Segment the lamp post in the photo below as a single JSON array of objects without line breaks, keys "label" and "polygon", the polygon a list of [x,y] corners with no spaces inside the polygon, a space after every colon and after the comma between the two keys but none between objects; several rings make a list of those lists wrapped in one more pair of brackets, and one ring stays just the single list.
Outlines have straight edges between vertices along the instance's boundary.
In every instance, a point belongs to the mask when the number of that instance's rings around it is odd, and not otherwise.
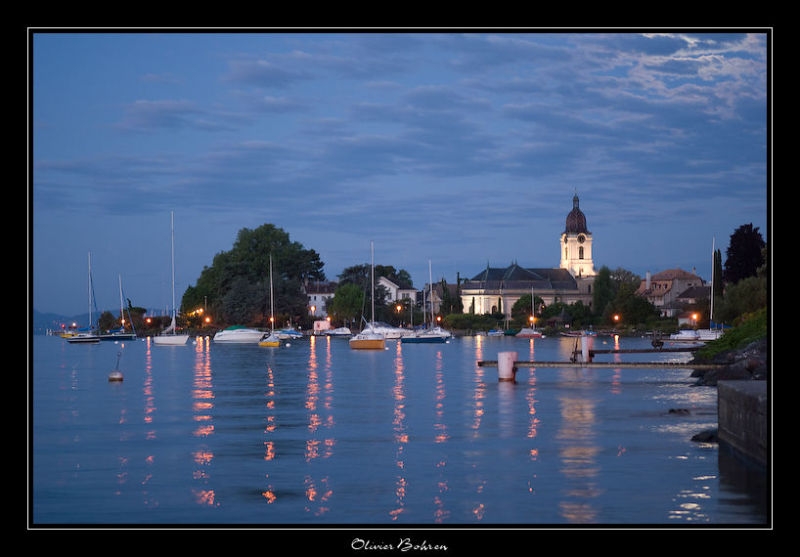
[{"label": "lamp post", "polygon": [[698,313],[693,313],[692,315],[693,327],[696,331],[697,328]]}]

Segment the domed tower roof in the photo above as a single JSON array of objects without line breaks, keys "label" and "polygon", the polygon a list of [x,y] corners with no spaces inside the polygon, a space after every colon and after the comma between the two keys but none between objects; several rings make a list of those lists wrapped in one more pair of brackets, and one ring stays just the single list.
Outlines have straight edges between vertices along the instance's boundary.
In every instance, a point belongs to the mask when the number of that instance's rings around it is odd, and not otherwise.
[{"label": "domed tower roof", "polygon": [[573,199],[573,208],[567,216],[566,219],[566,226],[565,233],[569,234],[588,233],[585,214],[579,209],[579,199],[576,193]]}]

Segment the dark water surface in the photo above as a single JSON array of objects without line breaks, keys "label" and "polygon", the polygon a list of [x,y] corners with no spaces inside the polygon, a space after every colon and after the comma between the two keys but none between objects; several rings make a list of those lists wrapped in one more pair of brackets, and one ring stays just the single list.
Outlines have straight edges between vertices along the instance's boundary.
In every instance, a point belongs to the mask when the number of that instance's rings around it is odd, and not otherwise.
[{"label": "dark water surface", "polygon": [[[498,382],[498,368],[477,366],[479,360],[497,360],[498,351],[517,350],[519,360],[568,362],[576,339],[563,338],[462,337],[443,345],[405,344],[388,340],[386,352],[352,351],[345,339],[307,338],[279,348],[217,344],[201,337],[182,347],[154,346],[149,340],[74,346],[57,337],[34,336],[31,391],[30,525],[264,525],[583,526],[628,525],[765,527],[770,515],[767,481],[720,454],[718,445],[692,442],[693,434],[717,427],[717,388],[695,386],[689,368],[520,368],[515,383]],[[597,361],[688,361],[689,354],[598,355]],[[648,339],[595,337],[594,348],[650,348]],[[118,360],[123,382],[107,380]]]}]

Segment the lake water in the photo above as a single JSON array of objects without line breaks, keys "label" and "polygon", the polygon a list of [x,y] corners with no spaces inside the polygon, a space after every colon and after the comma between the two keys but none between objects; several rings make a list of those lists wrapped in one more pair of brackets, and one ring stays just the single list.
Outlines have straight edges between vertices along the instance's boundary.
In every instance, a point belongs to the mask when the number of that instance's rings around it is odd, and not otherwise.
[{"label": "lake water", "polygon": [[[33,336],[30,397],[29,523],[31,527],[204,525],[317,526],[626,526],[715,526],[770,527],[772,498],[765,473],[754,474],[714,444],[693,442],[692,435],[717,426],[717,388],[694,386],[690,368],[592,368],[520,367],[514,383],[498,381],[498,367],[478,366],[477,361],[497,359],[500,351],[517,351],[519,360],[567,362],[576,345],[572,338],[463,337],[437,345],[388,343],[385,352],[352,351],[344,338],[311,337],[275,349],[249,345],[220,345],[199,337],[180,347],[155,346],[149,339],[75,346],[57,337]],[[594,361],[687,362],[689,353],[600,355]],[[594,337],[594,348],[650,348],[649,339]],[[118,368],[125,380],[109,381],[110,372]]]}]

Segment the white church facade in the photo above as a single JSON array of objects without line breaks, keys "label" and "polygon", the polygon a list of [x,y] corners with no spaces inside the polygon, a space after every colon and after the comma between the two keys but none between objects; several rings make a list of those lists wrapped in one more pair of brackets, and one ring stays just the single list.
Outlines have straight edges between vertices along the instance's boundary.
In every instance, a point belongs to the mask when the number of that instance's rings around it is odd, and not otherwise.
[{"label": "white church facade", "polygon": [[[560,263],[558,268],[524,268],[514,263],[504,268],[493,268],[488,266],[474,277],[463,282],[460,289],[464,313],[485,314],[499,312],[510,318],[513,305],[525,294],[541,298],[545,306],[560,302],[568,305],[580,301],[591,309],[593,293],[593,285],[596,274],[592,255],[593,237],[586,224],[586,218],[579,206],[577,193],[573,198],[573,206],[566,218],[566,226],[559,239]],[[541,306],[537,311],[537,316],[541,311]]]}]

